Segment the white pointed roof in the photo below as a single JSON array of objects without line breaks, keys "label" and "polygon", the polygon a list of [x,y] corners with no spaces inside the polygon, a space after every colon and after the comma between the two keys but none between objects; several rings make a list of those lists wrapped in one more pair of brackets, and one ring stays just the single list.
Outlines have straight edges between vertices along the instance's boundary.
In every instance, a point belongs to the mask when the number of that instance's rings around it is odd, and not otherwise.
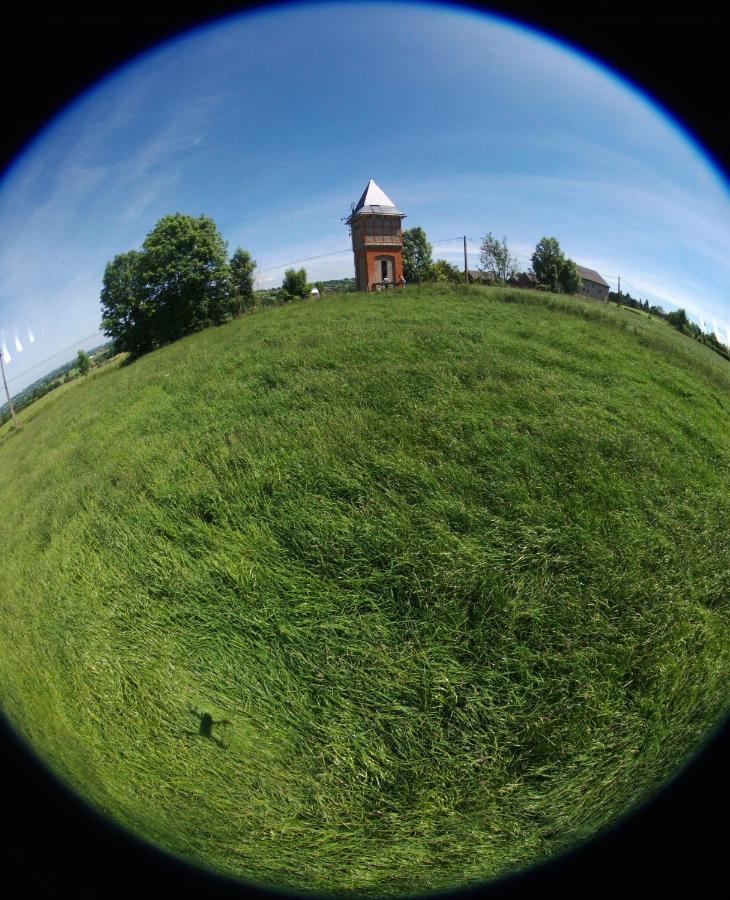
[{"label": "white pointed roof", "polygon": [[360,199],[353,210],[351,217],[356,215],[372,213],[379,214],[386,214],[404,216],[404,213],[397,209],[394,203],[376,183],[371,177]]},{"label": "white pointed roof", "polygon": [[361,198],[356,207],[356,209],[366,205],[371,206],[373,205],[394,207],[395,205],[389,197],[385,193],[375,182],[371,177]]}]

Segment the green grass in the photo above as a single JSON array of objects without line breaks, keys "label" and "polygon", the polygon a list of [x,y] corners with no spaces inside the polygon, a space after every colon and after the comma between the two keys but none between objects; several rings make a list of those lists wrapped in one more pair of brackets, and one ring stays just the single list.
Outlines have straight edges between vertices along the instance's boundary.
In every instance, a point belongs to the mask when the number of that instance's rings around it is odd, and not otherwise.
[{"label": "green grass", "polygon": [[[651,795],[704,741],[730,704],[730,494],[730,364],[656,320],[584,301],[498,289],[445,287],[376,295],[342,295],[261,311],[56,390],[21,414],[22,430],[0,429],[0,544],[3,548],[3,593],[0,602],[0,703],[15,727],[62,778],[107,815],[173,852],[248,881],[304,892],[377,895],[424,892],[477,883],[535,862],[585,839]],[[190,707],[230,721],[204,736]]]}]

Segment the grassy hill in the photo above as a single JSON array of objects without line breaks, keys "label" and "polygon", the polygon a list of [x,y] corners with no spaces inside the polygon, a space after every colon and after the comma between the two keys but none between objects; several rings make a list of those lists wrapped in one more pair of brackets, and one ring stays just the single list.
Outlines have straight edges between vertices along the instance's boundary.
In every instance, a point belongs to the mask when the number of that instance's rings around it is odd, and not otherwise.
[{"label": "grassy hill", "polygon": [[0,616],[0,703],[16,728],[59,775],[110,817],[177,854],[246,880],[304,891],[374,894],[422,892],[473,883],[529,864],[584,839],[649,796],[702,743],[730,703],[730,492],[730,364],[660,321],[587,301],[487,288],[444,288],[334,296],[261,311],[61,388],[23,412],[21,432],[0,428],[0,538],[5,566]]},{"label": "grassy hill", "polygon": [[[58,388],[64,383],[65,377],[79,377],[78,360],[75,358],[44,375],[12,396],[13,405],[17,414],[24,407],[38,400],[50,391]],[[112,356],[113,352],[111,341],[87,351],[94,365],[99,365]],[[10,418],[10,413],[7,401],[0,404],[0,428],[5,420]]]}]

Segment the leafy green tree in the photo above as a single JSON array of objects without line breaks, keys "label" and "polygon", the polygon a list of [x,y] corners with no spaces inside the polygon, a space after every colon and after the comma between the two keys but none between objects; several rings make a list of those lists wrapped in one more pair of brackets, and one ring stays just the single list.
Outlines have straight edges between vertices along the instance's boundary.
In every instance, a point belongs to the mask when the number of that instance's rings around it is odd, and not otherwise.
[{"label": "leafy green tree", "polygon": [[309,289],[306,270],[303,268],[299,270],[290,269],[285,271],[282,287],[282,291],[287,299],[299,298],[303,298],[307,296]]},{"label": "leafy green tree", "polygon": [[101,294],[102,310],[102,331],[114,339],[117,349],[140,353],[188,334],[207,324],[222,322],[229,309],[232,290],[230,270],[227,261],[226,244],[212,219],[202,215],[197,218],[177,213],[161,218],[145,239],[141,252],[133,251],[119,255],[106,266]]},{"label": "leafy green tree", "polygon": [[403,231],[403,238],[402,253],[404,276],[407,282],[414,282],[418,283],[428,280],[432,265],[432,248],[426,237],[425,231],[419,226]]},{"label": "leafy green tree", "polygon": [[429,278],[433,281],[458,283],[463,282],[464,278],[463,272],[460,271],[458,267],[443,259],[438,259],[432,264]]},{"label": "leafy green tree", "polygon": [[[87,353],[83,350],[79,350],[77,356],[76,364],[81,375],[84,376],[88,375],[91,365],[91,360]],[[59,385],[63,382],[59,381]]]},{"label": "leafy green tree", "polygon": [[146,293],[146,301],[154,311],[154,335],[157,343],[165,343],[177,339],[210,323],[219,324],[224,320],[231,292],[230,271],[227,261],[226,244],[212,219],[203,215],[197,218],[177,213],[163,217],[145,239],[140,258],[142,282]]},{"label": "leafy green tree", "polygon": [[496,282],[503,284],[517,274],[518,264],[516,257],[510,253],[505,235],[501,242],[490,232],[482,239],[480,257],[480,271],[492,273]]},{"label": "leafy green tree", "polygon": [[234,315],[239,316],[245,311],[251,310],[253,306],[254,288],[254,272],[257,264],[249,252],[239,247],[233,253],[230,263],[231,288],[230,309]]},{"label": "leafy green tree", "polygon": [[575,294],[580,290],[582,282],[575,262],[571,259],[567,258],[563,262],[558,274],[559,285],[566,294]]},{"label": "leafy green tree", "polygon": [[557,292],[559,288],[559,277],[565,262],[565,258],[556,237],[543,237],[537,244],[531,259],[532,267],[538,282]]},{"label": "leafy green tree", "polygon": [[102,313],[101,330],[113,340],[117,351],[144,352],[156,345],[152,320],[153,310],[147,299],[147,295],[142,282],[140,252],[133,250],[116,256],[105,268],[101,298]]}]

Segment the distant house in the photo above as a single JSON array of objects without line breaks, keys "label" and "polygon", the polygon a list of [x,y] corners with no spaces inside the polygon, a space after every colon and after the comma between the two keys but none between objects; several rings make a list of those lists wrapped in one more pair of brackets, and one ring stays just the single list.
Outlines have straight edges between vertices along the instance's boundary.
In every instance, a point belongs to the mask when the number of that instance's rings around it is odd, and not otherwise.
[{"label": "distant house", "polygon": [[516,286],[521,288],[538,289],[538,281],[534,274],[530,272],[523,272],[513,277],[507,282],[511,286]]},{"label": "distant house", "polygon": [[494,274],[491,272],[484,272],[477,269],[475,270],[467,269],[468,283],[473,283],[492,284],[495,280]]},{"label": "distant house", "polygon": [[609,286],[599,273],[594,270],[578,265],[576,265],[582,284],[580,293],[601,300],[608,300]]}]

